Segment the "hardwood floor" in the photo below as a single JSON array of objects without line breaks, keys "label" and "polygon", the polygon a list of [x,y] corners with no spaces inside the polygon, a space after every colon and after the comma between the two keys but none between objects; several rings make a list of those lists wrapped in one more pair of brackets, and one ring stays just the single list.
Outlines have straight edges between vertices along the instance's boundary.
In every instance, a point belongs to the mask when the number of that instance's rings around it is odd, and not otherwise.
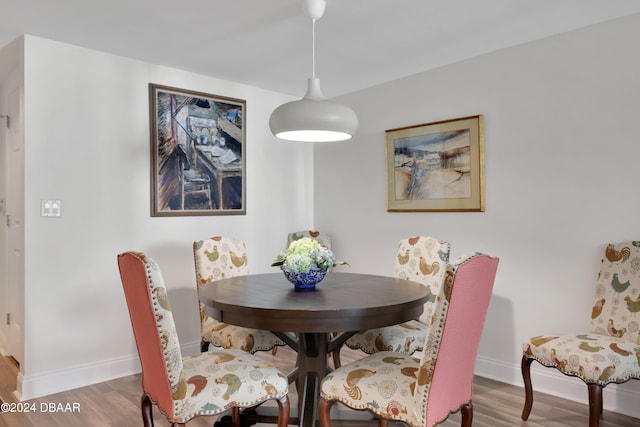
[{"label": "hardwood floor", "polygon": [[19,367],[15,359],[8,357],[0,356],[0,402],[7,402],[9,397],[16,387],[16,377],[18,373]]},{"label": "hardwood floor", "polygon": [[[139,407],[141,375],[133,375],[29,401],[36,411],[32,413],[0,413],[0,427],[88,427],[138,427],[142,425]],[[474,427],[582,427],[588,425],[588,406],[535,392],[532,414],[528,422],[523,422],[520,418],[524,397],[523,389],[476,376],[474,387]],[[4,356],[0,362],[0,399],[6,402],[12,402],[11,391],[15,389],[16,368]],[[279,348],[275,357],[268,351],[259,354],[286,372],[293,366],[295,353],[287,348]],[[628,427],[640,425],[640,420],[606,411],[600,423],[601,427]],[[189,422],[187,427],[212,427],[215,417],[200,417]],[[360,420],[368,420],[368,414],[348,410],[337,404],[341,417],[354,417]],[[362,357],[362,353],[346,349],[342,354],[343,363]],[[460,414],[453,414],[440,426],[451,427],[460,425]],[[154,418],[157,426],[167,426],[167,420],[154,408]],[[350,427],[352,423],[337,420],[331,424],[336,427]],[[53,409],[74,409],[74,403],[79,410],[74,412],[54,412]],[[360,421],[358,425],[376,427],[375,422]],[[292,408],[296,405],[297,397],[293,389],[291,394]]]}]

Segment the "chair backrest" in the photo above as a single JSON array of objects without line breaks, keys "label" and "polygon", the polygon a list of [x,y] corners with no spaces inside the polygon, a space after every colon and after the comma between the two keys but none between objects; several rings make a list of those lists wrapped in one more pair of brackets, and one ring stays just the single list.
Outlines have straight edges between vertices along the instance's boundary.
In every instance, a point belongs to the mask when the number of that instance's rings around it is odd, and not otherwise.
[{"label": "chair backrest", "polygon": [[184,380],[181,350],[164,282],[159,268],[154,260],[139,252],[127,252],[118,255],[118,263],[123,287],[128,307],[142,369],[142,382],[144,391],[171,420],[174,416],[174,397],[180,398],[177,394],[182,387]]},{"label": "chair backrest", "polygon": [[421,358],[414,397],[416,421],[414,425],[424,425],[429,427],[445,419],[450,413],[471,400],[473,392],[473,380],[475,361],[492,291],[499,259],[483,254],[471,254],[460,258],[448,266],[443,294],[438,297],[434,314],[435,322],[429,329]]},{"label": "chair backrest", "polygon": [[211,282],[226,278],[241,276],[249,274],[247,255],[245,245],[243,241],[238,239],[222,236],[215,236],[208,239],[193,242],[193,248],[197,282],[198,287]]},{"label": "chair backrest", "polygon": [[288,234],[287,247],[294,241],[306,237],[312,238],[318,241],[322,245],[331,250],[331,237],[329,234],[311,230],[304,230],[302,231],[293,232]]},{"label": "chair backrest", "polygon": [[425,304],[423,312],[419,320],[427,325],[431,325],[435,298],[441,289],[449,260],[450,250],[450,243],[426,236],[419,236],[400,240],[396,257],[394,273],[396,277],[421,283],[430,289],[430,297]]},{"label": "chair backrest", "polygon": [[640,337],[637,315],[640,310],[640,241],[626,241],[614,244],[608,244],[605,248],[596,285],[595,300],[591,315],[591,332],[626,339],[635,344]]},{"label": "chair backrest", "polygon": [[[242,240],[223,236],[215,236],[208,239],[193,242],[193,249],[197,284],[198,291],[201,286],[221,279],[247,275],[249,274],[248,262],[245,244]],[[204,305],[199,301],[201,323],[207,319]]]}]

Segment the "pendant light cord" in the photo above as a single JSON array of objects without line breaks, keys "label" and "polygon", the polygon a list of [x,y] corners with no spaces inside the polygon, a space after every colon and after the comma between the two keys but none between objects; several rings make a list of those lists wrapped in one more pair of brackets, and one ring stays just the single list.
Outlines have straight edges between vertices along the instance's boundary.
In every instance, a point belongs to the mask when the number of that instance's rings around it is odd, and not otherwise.
[{"label": "pendant light cord", "polygon": [[312,17],[312,78],[316,78],[316,73],[315,54],[315,27],[316,19]]}]

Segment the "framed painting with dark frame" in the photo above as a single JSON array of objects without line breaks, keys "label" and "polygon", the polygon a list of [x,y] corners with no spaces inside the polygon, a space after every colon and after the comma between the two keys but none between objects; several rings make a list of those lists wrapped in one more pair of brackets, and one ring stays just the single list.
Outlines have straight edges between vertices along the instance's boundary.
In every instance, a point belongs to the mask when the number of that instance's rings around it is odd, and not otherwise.
[{"label": "framed painting with dark frame", "polygon": [[484,211],[484,168],[483,115],[478,115],[388,130],[386,132],[387,174],[387,208],[388,212],[413,211]]},{"label": "framed painting with dark frame", "polygon": [[245,138],[246,101],[150,83],[149,87],[150,101],[151,167],[151,216],[239,215],[246,215],[246,161]]}]

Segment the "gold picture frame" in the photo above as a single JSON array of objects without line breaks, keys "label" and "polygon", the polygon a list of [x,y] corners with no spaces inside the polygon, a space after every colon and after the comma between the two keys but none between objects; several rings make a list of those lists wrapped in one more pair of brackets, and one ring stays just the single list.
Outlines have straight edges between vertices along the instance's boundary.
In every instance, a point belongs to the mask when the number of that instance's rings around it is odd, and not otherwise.
[{"label": "gold picture frame", "polygon": [[439,212],[450,211],[483,212],[485,208],[483,114],[394,129],[386,130],[387,176],[387,212]]},{"label": "gold picture frame", "polygon": [[150,83],[149,87],[150,106],[151,162],[151,216],[246,215],[246,128],[246,100],[226,97]]}]

